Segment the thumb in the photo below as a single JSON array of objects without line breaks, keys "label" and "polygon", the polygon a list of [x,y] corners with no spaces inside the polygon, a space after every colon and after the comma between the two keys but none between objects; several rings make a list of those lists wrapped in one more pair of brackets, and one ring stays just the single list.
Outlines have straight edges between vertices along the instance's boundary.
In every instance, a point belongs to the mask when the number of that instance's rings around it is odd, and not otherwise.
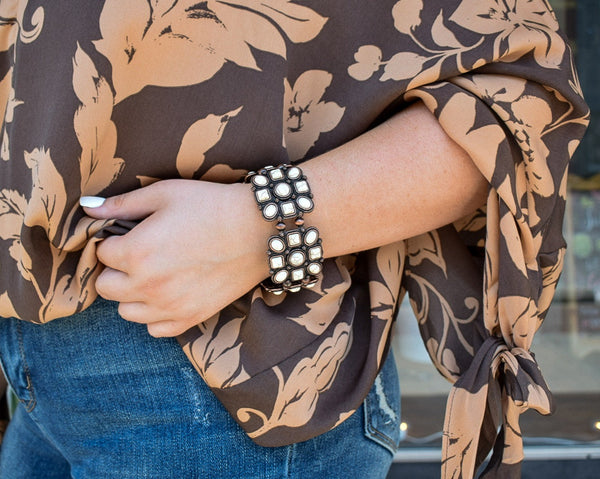
[{"label": "thumb", "polygon": [[106,198],[95,196],[82,196],[79,202],[89,216],[99,219],[110,219],[139,220],[151,215],[157,210],[157,196],[146,187],[126,193]]}]

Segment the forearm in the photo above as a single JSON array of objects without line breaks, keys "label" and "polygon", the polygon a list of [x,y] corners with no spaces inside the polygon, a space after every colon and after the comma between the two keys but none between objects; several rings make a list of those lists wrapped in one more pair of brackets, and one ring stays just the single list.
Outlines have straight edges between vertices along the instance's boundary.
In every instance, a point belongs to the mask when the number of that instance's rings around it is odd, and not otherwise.
[{"label": "forearm", "polygon": [[484,204],[489,185],[464,150],[451,140],[442,129],[436,119],[422,103],[417,103],[367,133],[336,149],[303,164],[302,168],[307,176],[314,194],[315,210],[306,217],[307,224],[318,226],[320,231],[326,256],[335,256],[368,249],[411,237],[437,228],[457,220]]}]

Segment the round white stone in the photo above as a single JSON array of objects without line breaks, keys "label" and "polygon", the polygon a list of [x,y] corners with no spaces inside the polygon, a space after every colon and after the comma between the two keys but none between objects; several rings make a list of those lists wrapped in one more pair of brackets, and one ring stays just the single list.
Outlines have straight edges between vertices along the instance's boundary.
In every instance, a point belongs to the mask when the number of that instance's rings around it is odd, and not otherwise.
[{"label": "round white stone", "polygon": [[279,238],[272,238],[269,243],[269,246],[272,251],[279,252],[283,252],[285,249],[285,244],[283,240]]},{"label": "round white stone", "polygon": [[266,186],[269,182],[268,178],[262,175],[255,175],[252,179],[252,183],[257,186]]},{"label": "round white stone", "polygon": [[275,283],[282,283],[287,279],[288,275],[288,274],[287,270],[282,270],[278,272],[272,278]]},{"label": "round white stone", "polygon": [[274,191],[274,193],[281,198],[287,198],[292,193],[291,188],[289,184],[285,183],[279,183],[275,186]]},{"label": "round white stone", "polygon": [[269,220],[274,218],[276,217],[278,213],[278,209],[276,204],[272,203],[266,205],[262,211],[264,217]]},{"label": "round white stone", "polygon": [[313,206],[313,202],[309,198],[304,196],[299,196],[296,201],[298,205],[301,209],[306,211],[311,210]]},{"label": "round white stone", "polygon": [[305,255],[300,251],[295,251],[289,255],[288,259],[289,263],[293,266],[299,266],[303,264],[305,260]]},{"label": "round white stone", "polygon": [[296,293],[294,292],[299,292],[301,289],[301,287],[299,286],[292,288],[289,289],[289,292]]},{"label": "round white stone", "polygon": [[301,175],[300,169],[296,167],[291,167],[287,172],[287,174],[288,178],[292,179],[296,179],[300,177]]},{"label": "round white stone", "polygon": [[322,270],[322,266],[318,263],[311,263],[307,268],[308,272],[313,275],[315,275],[319,274]]},{"label": "round white stone", "polygon": [[313,229],[310,229],[306,232],[304,240],[306,245],[310,246],[314,244],[318,239],[318,234],[317,230]]}]

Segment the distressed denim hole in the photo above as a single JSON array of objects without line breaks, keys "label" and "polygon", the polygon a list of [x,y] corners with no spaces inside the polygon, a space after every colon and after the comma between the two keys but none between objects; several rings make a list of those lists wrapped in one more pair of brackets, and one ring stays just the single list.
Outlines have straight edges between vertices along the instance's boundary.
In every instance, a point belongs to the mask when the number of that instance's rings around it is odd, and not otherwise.
[{"label": "distressed denim hole", "polygon": [[400,397],[398,376],[393,356],[391,351],[364,402],[365,422],[365,436],[384,447],[394,455],[397,450],[401,438],[400,425],[401,420],[400,411]]}]

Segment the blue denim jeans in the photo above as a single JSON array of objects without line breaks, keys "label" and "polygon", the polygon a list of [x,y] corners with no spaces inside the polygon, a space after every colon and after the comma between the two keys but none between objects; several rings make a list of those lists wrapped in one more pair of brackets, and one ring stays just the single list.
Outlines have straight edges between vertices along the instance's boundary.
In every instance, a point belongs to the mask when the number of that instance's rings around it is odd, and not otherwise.
[{"label": "blue denim jeans", "polygon": [[118,315],[115,303],[99,300],[87,310],[72,317],[56,320],[44,325],[37,325],[13,319],[0,319],[0,355],[5,373],[20,402],[1,446],[0,475],[3,479],[104,478],[209,478],[261,478],[385,478],[399,439],[399,390],[394,362],[391,354],[362,408],[334,430],[306,442],[278,448],[264,448],[253,443],[227,413],[191,365],[175,339],[149,337],[144,326],[122,320]]}]

